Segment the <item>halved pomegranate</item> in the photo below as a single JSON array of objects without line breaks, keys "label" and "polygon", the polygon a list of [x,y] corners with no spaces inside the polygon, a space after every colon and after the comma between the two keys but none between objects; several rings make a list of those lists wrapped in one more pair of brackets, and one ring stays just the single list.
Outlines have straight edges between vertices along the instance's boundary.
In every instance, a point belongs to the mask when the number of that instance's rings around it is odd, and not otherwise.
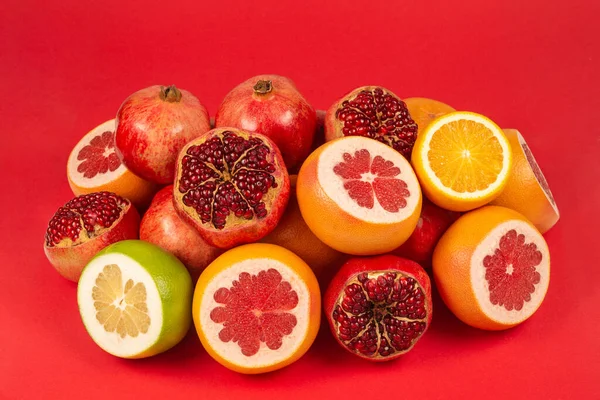
[{"label": "halved pomegranate", "polygon": [[325,123],[325,136],[327,141],[346,136],[365,136],[379,141],[395,149],[409,160],[417,135],[417,125],[411,117],[405,103],[397,96],[389,90],[379,86],[363,86],[352,91],[334,103],[327,111]]},{"label": "halved pomegranate", "polygon": [[96,192],[75,197],[57,210],[48,225],[45,236],[44,252],[50,262],[62,276],[77,283],[83,269],[92,258],[101,250],[111,244],[122,240],[137,239],[140,222],[140,216],[129,200],[110,192]]},{"label": "halved pomegranate", "polygon": [[288,173],[279,150],[273,141],[263,135],[232,128],[216,128],[187,144],[179,154],[174,190],[175,207],[182,218],[197,228],[204,240],[213,246],[226,249],[239,244],[257,241],[273,230],[283,214],[290,195],[290,183]]},{"label": "halved pomegranate", "polygon": [[363,358],[375,361],[385,361],[394,359],[410,351],[427,330],[432,317],[431,282],[425,271],[415,262],[392,255],[385,255],[367,258],[353,258],[346,262],[332,280],[324,296],[324,308],[332,333],[341,346],[351,353]]}]

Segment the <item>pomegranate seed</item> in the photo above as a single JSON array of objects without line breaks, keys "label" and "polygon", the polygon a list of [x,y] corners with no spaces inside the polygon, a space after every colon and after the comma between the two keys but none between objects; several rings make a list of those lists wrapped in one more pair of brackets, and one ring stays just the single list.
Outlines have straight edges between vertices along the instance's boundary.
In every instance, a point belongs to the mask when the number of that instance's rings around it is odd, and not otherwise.
[{"label": "pomegranate seed", "polygon": [[426,317],[427,313],[424,302],[425,295],[422,288],[414,278],[395,272],[366,272],[360,274],[348,284],[333,311],[333,319],[337,324],[337,330],[339,338],[350,350],[369,356],[377,354],[382,357],[387,357],[395,353],[406,351],[415,343],[427,327]]},{"label": "pomegranate seed", "polygon": [[203,223],[211,222],[216,229],[224,229],[230,217],[249,220],[255,218],[264,218],[269,214],[263,199],[272,188],[277,188],[276,178],[272,175],[276,170],[276,166],[270,161],[272,157],[271,150],[260,138],[253,137],[245,138],[231,131],[227,131],[215,136],[198,145],[190,146],[182,160],[182,170],[178,184],[180,193],[183,193],[183,202],[186,206],[194,208]]},{"label": "pomegranate seed", "polygon": [[79,242],[82,232],[89,238],[97,236],[101,230],[111,227],[121,216],[125,208],[129,205],[129,201],[113,193],[107,192],[97,192],[76,197],[68,202],[62,207],[60,207],[50,221],[46,232],[45,239],[46,245],[50,247],[60,246],[63,241],[68,239],[74,243]]},{"label": "pomegranate seed", "polygon": [[342,132],[344,136],[366,136],[377,140],[395,149],[409,159],[417,134],[417,125],[412,119],[404,102],[393,94],[378,87],[373,89],[364,89],[354,93],[353,97],[342,102],[335,115],[337,120],[343,123]]}]

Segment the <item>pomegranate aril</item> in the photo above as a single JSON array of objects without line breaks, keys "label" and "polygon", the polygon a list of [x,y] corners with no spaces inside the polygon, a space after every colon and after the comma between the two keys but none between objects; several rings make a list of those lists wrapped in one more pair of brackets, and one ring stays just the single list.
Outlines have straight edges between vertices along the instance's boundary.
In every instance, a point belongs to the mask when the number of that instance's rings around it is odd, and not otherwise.
[{"label": "pomegranate aril", "polygon": [[[182,169],[179,180],[179,192],[184,194],[183,199],[184,204],[195,209],[203,223],[211,221],[213,226],[218,229],[222,229],[226,226],[228,216],[232,213],[234,218],[242,218],[247,220],[265,217],[269,214],[262,197],[272,188],[277,187],[276,179],[271,174],[277,169],[269,160],[271,149],[260,139],[255,137],[245,138],[231,131],[224,131],[221,138],[217,135],[198,145],[190,146],[182,162]],[[209,192],[202,191],[202,197],[207,201],[199,203],[188,198],[195,193],[189,190],[208,184],[210,182],[214,185]],[[213,204],[212,216],[206,208],[206,204]]]},{"label": "pomegranate aril", "polygon": [[82,236],[82,231],[89,239],[98,234],[100,230],[111,227],[121,216],[124,208],[129,204],[127,200],[110,192],[98,192],[79,196],[69,201],[63,207],[59,208],[49,223],[46,235],[46,245],[50,247],[58,245],[65,239],[69,239],[73,242],[77,242]]},{"label": "pomegranate aril", "polygon": [[356,281],[348,284],[345,289],[338,305],[334,308],[333,319],[338,325],[337,331],[339,339],[349,348],[366,356],[372,356],[376,354],[381,357],[387,357],[399,352],[407,351],[424,331],[426,327],[424,320],[427,316],[422,289],[414,278],[390,271],[381,273],[361,273],[356,276]]}]

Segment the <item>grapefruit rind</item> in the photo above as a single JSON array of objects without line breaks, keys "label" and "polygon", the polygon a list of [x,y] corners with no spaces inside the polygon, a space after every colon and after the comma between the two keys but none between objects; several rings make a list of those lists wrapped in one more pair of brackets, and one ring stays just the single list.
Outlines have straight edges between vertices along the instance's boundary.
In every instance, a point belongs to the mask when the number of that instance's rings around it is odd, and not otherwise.
[{"label": "grapefruit rind", "polygon": [[[509,220],[498,225],[492,229],[476,247],[471,258],[470,278],[475,297],[481,310],[486,316],[500,325],[514,326],[528,319],[539,307],[543,301],[549,285],[550,269],[550,259],[549,252],[546,242],[537,230],[529,223],[522,220]],[[490,294],[489,283],[486,279],[486,269],[483,263],[484,258],[499,248],[500,240],[507,232],[514,229],[520,234],[524,234],[526,243],[533,243],[542,254],[542,260],[535,268],[540,275],[540,281],[536,284],[530,300],[524,303],[522,310],[508,310],[500,305],[494,305],[490,300]]]},{"label": "grapefruit rind", "polygon": [[[204,339],[210,347],[226,361],[239,367],[251,369],[267,367],[284,362],[296,354],[304,342],[309,328],[310,314],[310,293],[308,287],[293,270],[283,263],[277,260],[268,258],[250,258],[233,264],[216,275],[207,284],[202,295],[199,310],[199,318],[200,326],[204,334]],[[269,349],[264,342],[260,342],[260,349],[255,355],[246,356],[242,353],[239,345],[233,341],[223,342],[219,337],[219,331],[223,328],[223,324],[213,322],[210,316],[211,311],[222,304],[215,302],[214,295],[219,288],[228,288],[232,286],[232,282],[238,279],[240,274],[244,272],[254,275],[269,269],[275,269],[280,273],[284,281],[287,281],[298,295],[298,305],[292,310],[287,311],[296,317],[297,322],[291,334],[283,336],[281,348],[274,350]]]},{"label": "grapefruit rind", "polygon": [[[449,197],[460,199],[474,200],[489,196],[490,193],[498,192],[499,193],[506,183],[512,163],[512,155],[509,143],[502,131],[494,122],[487,118],[478,114],[469,112],[454,112],[437,118],[428,125],[422,135],[424,137],[423,142],[419,149],[420,153],[419,156],[423,160],[422,166],[426,175],[437,189]],[[444,185],[440,179],[431,167],[428,158],[428,153],[430,149],[430,144],[435,132],[439,130],[442,125],[461,120],[467,120],[482,124],[494,134],[502,149],[505,158],[502,168],[495,181],[483,190],[478,190],[471,192],[459,192]]]},{"label": "grapefruit rind", "polygon": [[[86,329],[96,344],[109,353],[120,358],[136,358],[155,345],[161,334],[163,323],[162,303],[156,283],[148,271],[134,259],[126,255],[118,253],[108,253],[95,258],[87,265],[79,281],[77,296],[81,316]],[[143,284],[146,290],[146,297],[147,313],[150,319],[150,324],[147,332],[134,337],[127,335],[123,338],[116,332],[107,332],[104,326],[97,320],[97,313],[92,296],[94,286],[99,275],[107,265],[117,265],[121,272],[123,285],[130,279]],[[117,298],[115,305],[119,302]]]},{"label": "grapefruit rind", "polygon": [[114,132],[116,124],[115,119],[112,119],[105,122],[96,127],[86,134],[75,146],[69,156],[68,163],[67,163],[69,170],[68,175],[76,186],[86,189],[92,189],[116,180],[117,178],[125,173],[128,170],[122,162],[117,169],[113,171],[108,171],[105,173],[98,173],[92,178],[85,178],[83,173],[79,172],[77,168],[83,162],[77,159],[80,152],[84,147],[90,144],[90,142],[95,136],[107,131]]},{"label": "grapefruit rind", "polygon": [[[546,199],[554,211],[556,215],[556,220],[558,220],[560,216],[560,213],[556,204],[555,200],[551,197],[549,195],[543,188],[543,183],[539,181],[538,177],[533,171],[533,166],[529,164],[535,179],[538,184],[540,189],[543,193]],[[519,131],[515,131],[520,145],[523,153],[523,157],[529,162],[528,158],[525,153],[524,146],[528,146],[525,140]],[[530,151],[530,156],[532,160],[536,165],[539,170],[539,166],[535,158],[534,154]],[[547,190],[550,191],[550,187],[547,187]]]},{"label": "grapefruit rind", "polygon": [[[357,219],[376,224],[395,224],[403,221],[415,212],[415,208],[419,206],[420,194],[420,189],[417,178],[409,162],[398,152],[392,148],[375,140],[359,136],[349,136],[336,140],[324,148],[318,159],[317,178],[326,195],[336,203],[344,211]],[[345,180],[334,172],[334,168],[343,161],[343,156],[346,152],[351,155],[362,149],[368,150],[372,159],[377,156],[381,156],[386,160],[393,162],[400,170],[400,174],[394,177],[405,182],[410,195],[406,199],[406,205],[397,212],[386,211],[376,199],[371,209],[362,207],[348,195],[347,190],[344,186]]]}]

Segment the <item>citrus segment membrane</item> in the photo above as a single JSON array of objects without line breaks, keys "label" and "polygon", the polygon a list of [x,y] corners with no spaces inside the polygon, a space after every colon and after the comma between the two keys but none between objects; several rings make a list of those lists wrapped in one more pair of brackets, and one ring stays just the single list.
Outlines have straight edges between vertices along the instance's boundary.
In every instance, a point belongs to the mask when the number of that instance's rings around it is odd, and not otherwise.
[{"label": "citrus segment membrane", "polygon": [[193,208],[204,224],[209,223],[217,229],[222,229],[227,225],[233,225],[249,219],[267,217],[269,200],[277,194],[273,189],[279,185],[273,173],[278,169],[272,150],[259,138],[251,135],[247,138],[230,131],[224,131],[213,136],[201,144],[188,147],[181,162],[182,169],[178,184],[178,190],[183,195],[183,205]]},{"label": "citrus segment membrane", "polygon": [[549,282],[549,273],[550,263],[547,245],[538,231],[526,222],[518,220],[510,220],[495,227],[476,248],[473,254],[471,262],[471,278],[477,300],[483,312],[491,318],[504,324],[513,324],[518,323],[530,317],[540,305],[546,292]]},{"label": "citrus segment membrane", "polygon": [[525,156],[531,168],[538,183],[544,192],[548,200],[557,214],[559,214],[559,212],[554,198],[544,175],[536,161],[533,154],[524,139],[522,135],[517,131],[517,136],[522,149]]},{"label": "citrus segment membrane", "polygon": [[244,356],[252,356],[259,351],[261,342],[266,344],[269,349],[276,350],[282,346],[282,340],[285,335],[290,335],[297,323],[296,317],[287,311],[293,310],[298,304],[298,296],[289,283],[283,280],[281,274],[275,269],[261,270],[256,276],[244,272],[240,274],[238,280],[234,280],[230,288],[221,287],[214,293],[214,301],[224,305],[215,308],[210,312],[210,317],[213,322],[223,324],[223,328],[219,333],[219,339],[224,342],[237,342]]},{"label": "citrus segment membrane", "polygon": [[362,149],[355,152],[353,157],[350,153],[343,153],[343,161],[334,166],[334,172],[345,180],[344,187],[350,196],[359,206],[372,209],[374,205],[374,194],[382,208],[389,212],[396,212],[405,207],[406,203],[405,197],[410,195],[405,182],[397,178],[401,170],[390,161],[386,160],[380,156],[376,156],[372,159],[368,150]]},{"label": "citrus segment membrane", "polygon": [[70,171],[69,175],[76,185],[86,188],[92,188],[114,180],[128,170],[122,163],[116,153],[114,136],[115,126],[115,119],[104,122],[89,133],[78,143],[70,154],[68,163]]},{"label": "citrus segment membrane", "polygon": [[429,146],[428,158],[431,167],[444,186],[459,192],[467,192],[471,193],[484,190],[495,181],[503,166],[502,149],[498,140],[483,124],[471,121],[460,120],[451,122],[439,129],[432,137]]},{"label": "citrus segment membrane", "polygon": [[92,260],[79,281],[78,294],[78,302],[84,325],[95,342],[103,349],[109,353],[119,357],[133,357],[149,349],[159,338],[163,322],[162,305],[158,290],[151,276],[139,263],[124,254],[112,253],[102,255]]},{"label": "citrus segment membrane", "polygon": [[99,174],[104,174],[109,171],[114,172],[121,166],[121,162],[118,157],[115,151],[114,135],[114,131],[105,131],[93,137],[88,144],[81,149],[77,155],[77,160],[80,162],[77,167],[78,172],[83,174],[84,177],[89,179]]},{"label": "citrus segment membrane", "polygon": [[511,152],[509,145],[501,130],[491,121],[484,117],[471,113],[457,112],[440,117],[428,126],[421,151],[425,161],[423,166],[427,174],[433,181],[436,187],[454,197],[465,198],[477,198],[497,190],[506,182],[505,176],[509,173]]},{"label": "citrus segment membrane", "polygon": [[427,327],[427,313],[424,290],[414,278],[396,271],[376,271],[361,273],[349,280],[346,284],[345,290],[340,294],[332,315],[335,329],[340,340],[350,351],[374,358],[386,358],[397,352],[404,352],[411,348],[425,331]]},{"label": "citrus segment membrane", "polygon": [[307,286],[293,270],[277,260],[265,258],[255,258],[241,261],[232,265],[218,274],[208,283],[201,299],[200,316],[200,324],[210,347],[225,359],[241,367],[256,368],[275,364],[284,361],[294,355],[304,340],[308,328],[309,318],[310,295]]},{"label": "citrus segment membrane", "polygon": [[411,215],[418,203],[420,197],[414,194],[419,192],[418,183],[413,171],[406,159],[393,149],[376,142],[359,138],[349,137],[334,143],[323,150],[318,162],[318,179],[326,194],[340,206],[343,210],[356,217],[366,221],[380,223],[394,223],[404,220],[407,215]]},{"label": "citrus segment membrane", "polygon": [[123,285],[121,269],[115,264],[110,264],[105,266],[96,279],[96,283],[92,290],[92,296],[96,313],[96,318],[104,327],[107,332],[117,332],[121,338],[128,336],[135,337],[142,333],[147,333],[151,322],[146,303],[147,296],[144,284],[140,282],[135,283],[131,278]]}]

